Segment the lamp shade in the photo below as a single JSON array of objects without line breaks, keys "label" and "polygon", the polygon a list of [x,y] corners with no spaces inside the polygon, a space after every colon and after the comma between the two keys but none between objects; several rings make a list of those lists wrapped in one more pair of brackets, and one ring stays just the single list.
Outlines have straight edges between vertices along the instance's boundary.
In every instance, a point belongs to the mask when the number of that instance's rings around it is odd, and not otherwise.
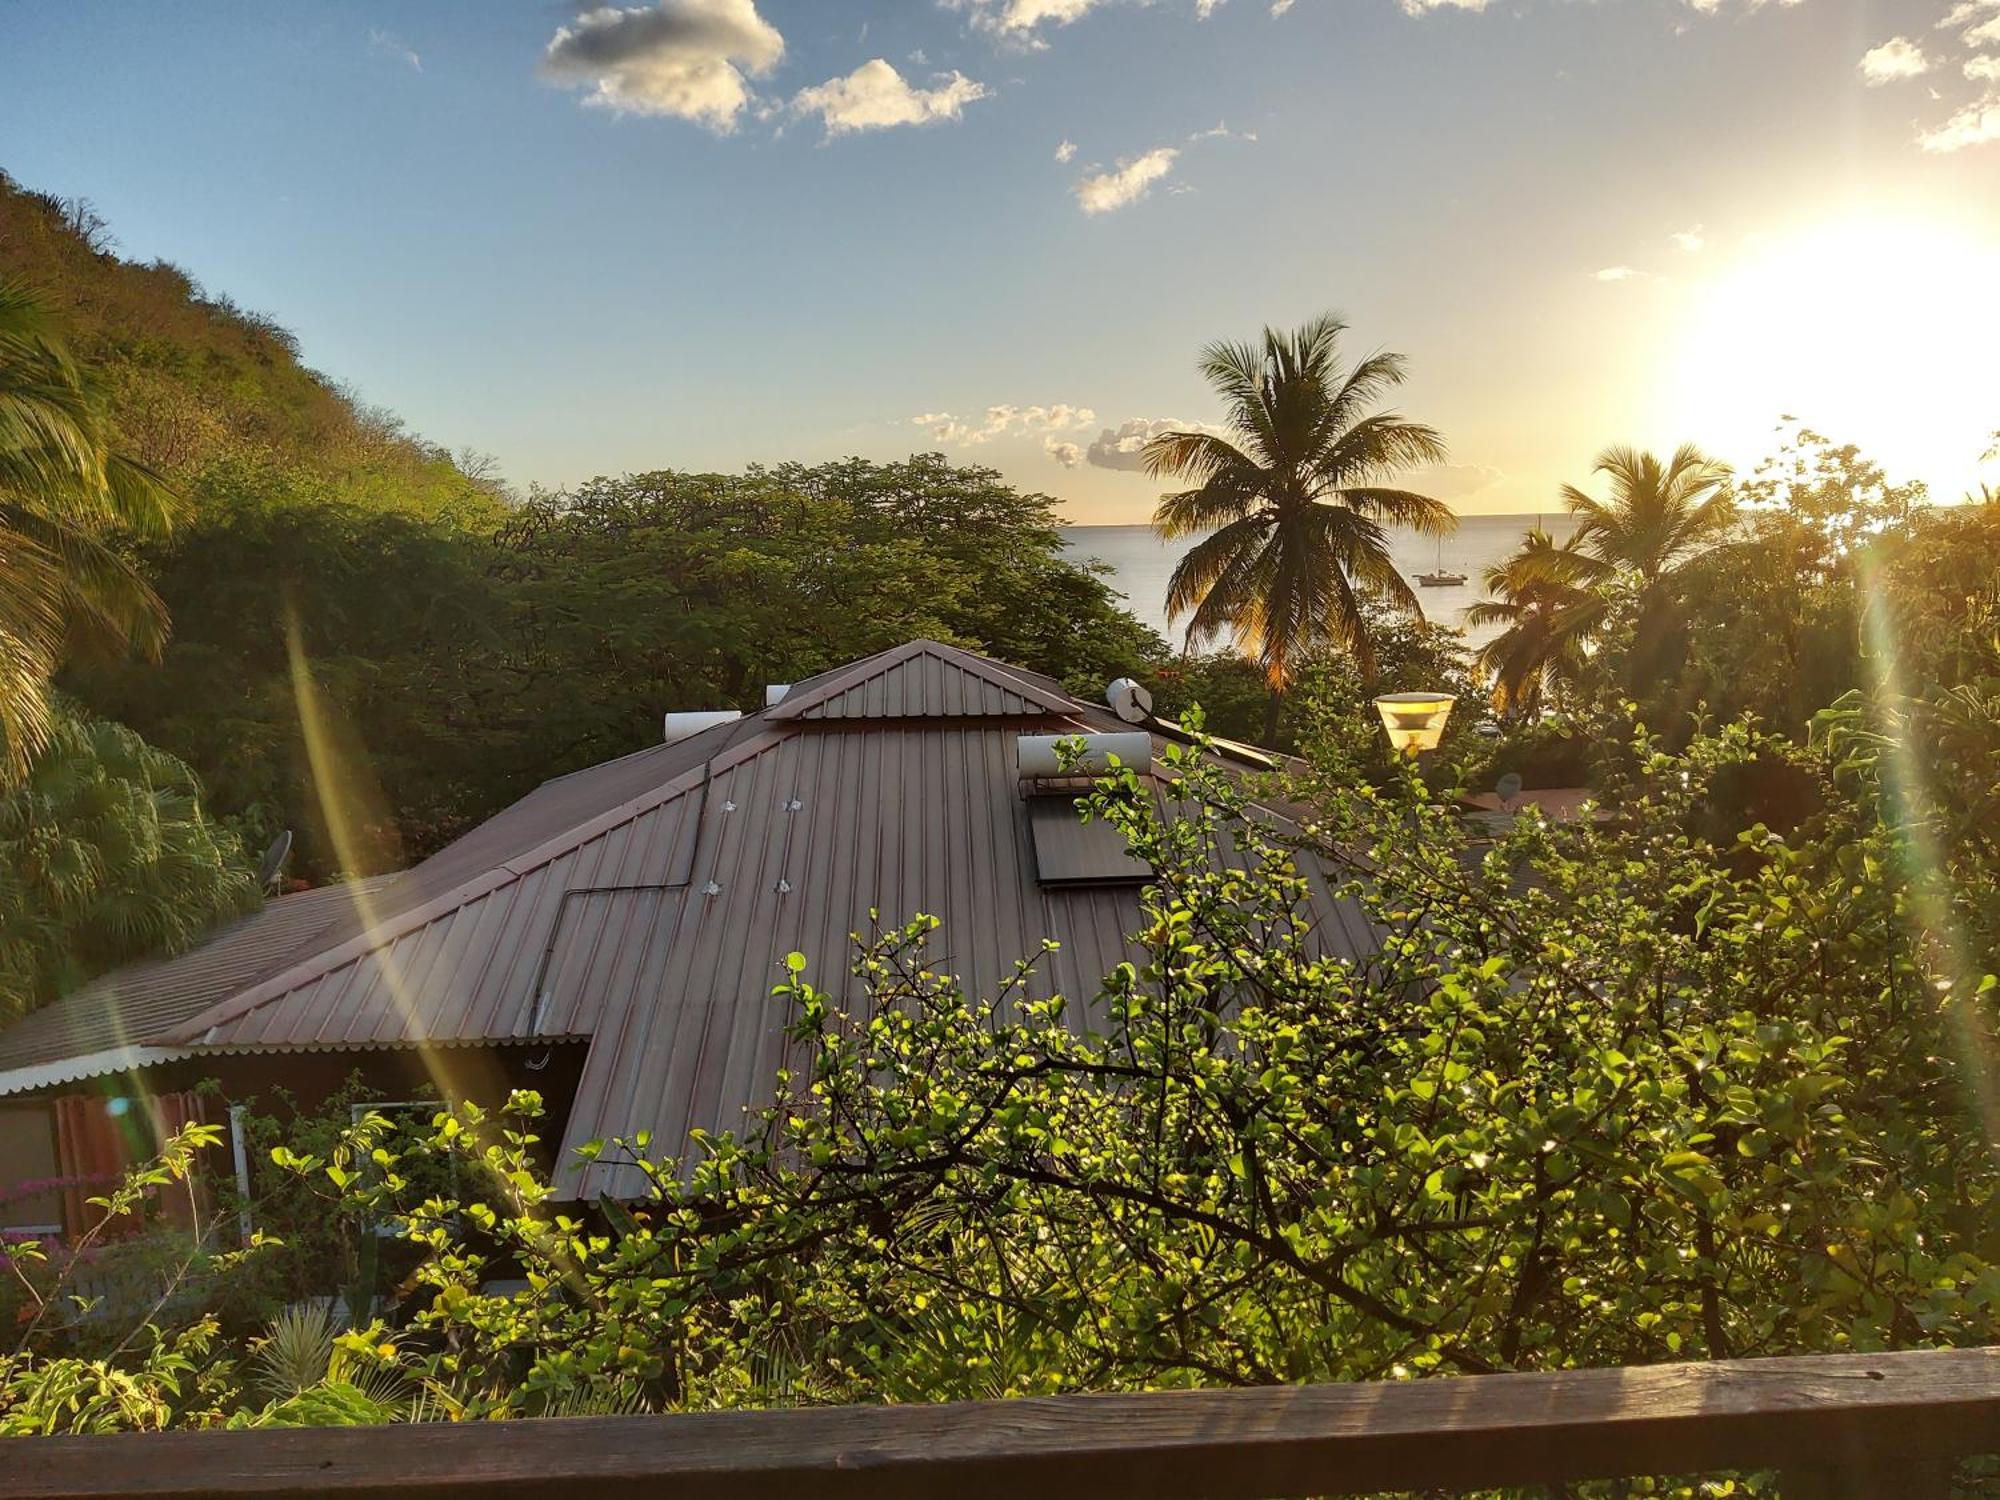
[{"label": "lamp shade", "polygon": [[1374,700],[1392,746],[1399,751],[1414,752],[1433,750],[1439,745],[1455,699],[1454,695],[1438,693],[1409,692],[1385,695]]}]

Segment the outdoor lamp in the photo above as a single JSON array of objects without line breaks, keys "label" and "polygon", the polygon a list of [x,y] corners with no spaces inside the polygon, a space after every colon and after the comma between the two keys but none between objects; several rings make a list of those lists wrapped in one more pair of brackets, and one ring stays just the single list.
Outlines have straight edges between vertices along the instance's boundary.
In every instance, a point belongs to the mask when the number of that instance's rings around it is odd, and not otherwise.
[{"label": "outdoor lamp", "polygon": [[1374,700],[1391,744],[1397,751],[1415,754],[1438,748],[1455,699],[1455,695],[1426,692],[1407,692],[1385,695]]}]

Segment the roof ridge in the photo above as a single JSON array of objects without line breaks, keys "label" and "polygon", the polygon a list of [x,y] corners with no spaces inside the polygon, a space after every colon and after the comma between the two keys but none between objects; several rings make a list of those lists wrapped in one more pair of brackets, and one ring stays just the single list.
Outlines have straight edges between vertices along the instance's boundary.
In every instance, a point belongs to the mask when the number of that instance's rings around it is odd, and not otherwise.
[{"label": "roof ridge", "polygon": [[775,722],[801,719],[810,711],[921,656],[929,656],[1051,712],[1069,714],[1077,710],[1079,702],[1059,688],[1053,691],[1023,669],[934,639],[919,637],[823,675],[807,692],[791,691],[776,705],[764,711],[764,717]]}]

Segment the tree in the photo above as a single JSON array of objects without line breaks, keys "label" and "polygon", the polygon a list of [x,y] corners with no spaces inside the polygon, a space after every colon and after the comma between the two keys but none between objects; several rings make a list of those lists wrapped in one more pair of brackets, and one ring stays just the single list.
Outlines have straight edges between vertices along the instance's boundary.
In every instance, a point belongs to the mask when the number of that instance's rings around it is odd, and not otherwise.
[{"label": "tree", "polygon": [[1228,631],[1239,649],[1260,663],[1273,696],[1266,729],[1275,729],[1279,697],[1289,688],[1305,655],[1328,643],[1350,650],[1371,679],[1375,663],[1363,603],[1371,595],[1418,616],[1421,605],[1391,558],[1388,527],[1405,526],[1427,534],[1449,533],[1456,519],[1444,503],[1387,483],[1400,469],[1441,460],[1445,444],[1432,428],[1374,408],[1381,396],[1405,378],[1402,356],[1377,352],[1344,371],[1337,356],[1344,324],[1329,314],[1288,335],[1266,328],[1260,345],[1217,343],[1204,351],[1200,369],[1226,402],[1228,436],[1201,431],[1167,432],[1149,442],[1142,457],[1150,476],[1193,481],[1193,488],[1161,497],[1153,523],[1164,538],[1204,535],[1174,569],[1166,602],[1170,620],[1186,617],[1189,643]]},{"label": "tree", "polygon": [[251,863],[234,834],[208,817],[189,768],[120,725],[94,720],[59,702],[52,717],[51,736],[23,783],[0,793],[0,1020],[12,1019],[120,962],[181,951],[202,938],[214,924],[253,907],[259,897]]},{"label": "tree", "polygon": [[1649,452],[1618,446],[1604,450],[1593,470],[1611,479],[1610,496],[1601,500],[1572,485],[1563,486],[1562,499],[1578,523],[1574,539],[1581,550],[1617,572],[1635,575],[1633,643],[1626,686],[1636,687],[1663,671],[1679,587],[1690,567],[1725,540],[1736,520],[1728,467],[1684,443],[1665,463]]},{"label": "tree", "polygon": [[55,335],[40,303],[20,282],[0,277],[0,783],[19,779],[55,733],[46,685],[79,635],[156,649],[165,637],[166,613],[147,582],[113,544],[119,529],[156,534],[167,529],[169,494],[148,470],[118,454],[100,402],[87,377]]},{"label": "tree", "polygon": [[1539,526],[1528,533],[1516,553],[1486,568],[1483,579],[1488,597],[1467,608],[1464,619],[1468,627],[1503,626],[1502,631],[1479,648],[1475,660],[1492,677],[1494,706],[1502,712],[1532,717],[1553,700],[1575,691],[1586,673],[1592,641],[1603,623],[1607,603],[1599,587],[1610,570],[1606,563],[1582,550],[1580,535],[1560,545]]}]

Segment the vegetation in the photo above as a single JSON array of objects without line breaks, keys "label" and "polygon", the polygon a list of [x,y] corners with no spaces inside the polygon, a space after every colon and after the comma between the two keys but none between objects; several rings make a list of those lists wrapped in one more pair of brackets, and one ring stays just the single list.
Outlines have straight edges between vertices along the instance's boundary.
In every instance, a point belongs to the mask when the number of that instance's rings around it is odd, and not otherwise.
[{"label": "vegetation", "polygon": [[[1191,751],[1166,818],[1130,772],[1101,783],[1090,810],[1122,827],[1153,865],[1138,959],[1108,976],[1102,993],[1024,1005],[1012,994],[970,995],[926,959],[927,918],[883,928],[857,954],[851,1004],[813,983],[804,954],[779,992],[800,1060],[772,1110],[685,1162],[650,1160],[645,1140],[604,1145],[598,1159],[628,1169],[637,1197],[589,1216],[558,1204],[538,1157],[531,1095],[493,1116],[467,1105],[412,1131],[372,1117],[316,1150],[273,1153],[331,1219],[390,1221],[417,1261],[377,1325],[335,1341],[356,1362],[307,1389],[315,1404],[273,1414],[274,1393],[211,1358],[186,1422],[464,1417],[1358,1378],[1981,1341],[2000,1292],[1994,1170],[1978,1111],[1976,1056],[1957,1044],[1994,1026],[1996,989],[1904,919],[1948,877],[1909,856],[1924,834],[1879,793],[1888,765],[1853,743],[1837,753],[1732,728],[1673,753],[1642,732],[1603,724],[1609,823],[1522,821],[1483,844],[1413,776],[1372,791],[1332,744],[1283,789],[1313,809],[1309,825],[1280,831],[1245,812],[1243,786]],[[1303,879],[1316,864],[1386,933],[1379,952],[1350,959],[1322,951],[1306,923]],[[45,1348],[17,1363],[13,1409],[45,1413],[36,1391],[100,1379],[102,1362]],[[1776,826],[1742,814],[1742,783],[1778,777],[1805,787],[1804,813]],[[371,1408],[347,1392],[364,1372],[396,1396]]]},{"label": "vegetation", "polygon": [[129,730],[57,703],[51,719],[51,738],[22,782],[0,792],[0,1021],[10,1020],[118,963],[185,950],[221,921],[253,907],[259,896],[252,868],[235,834],[205,813],[194,776],[185,764],[146,743]]},{"label": "vegetation", "polygon": [[1445,445],[1433,429],[1374,408],[1404,377],[1402,356],[1378,352],[1343,370],[1337,357],[1342,322],[1326,315],[1288,335],[1266,328],[1260,345],[1215,344],[1204,351],[1201,370],[1226,403],[1229,437],[1201,431],[1170,432],[1151,440],[1143,456],[1149,475],[1192,481],[1194,487],[1161,497],[1154,524],[1165,538],[1201,536],[1175,567],[1166,596],[1169,619],[1186,616],[1190,643],[1226,632],[1264,671],[1272,696],[1265,737],[1275,732],[1281,696],[1314,649],[1335,645],[1353,653],[1366,679],[1375,675],[1367,605],[1374,600],[1420,615],[1414,593],[1392,560],[1386,527],[1405,526],[1429,535],[1449,532],[1456,520],[1445,504],[1390,484],[1398,470],[1442,460]]},{"label": "vegetation", "polygon": [[53,335],[44,307],[18,281],[0,276],[0,785],[17,780],[54,735],[46,684],[79,633],[157,648],[166,624],[158,598],[113,544],[114,529],[160,531],[168,519],[167,494],[148,471],[116,451],[101,401],[64,345]]},{"label": "vegetation", "polygon": [[[45,727],[0,807],[0,1006],[27,1007],[130,955],[173,948],[254,900],[242,848],[298,823],[306,877],[392,867],[429,851],[543,778],[649,742],[662,709],[760,702],[763,689],[920,634],[968,644],[1093,692],[1137,666],[1168,713],[1301,752],[1264,785],[1178,749],[1170,801],[1121,771],[1086,800],[1153,865],[1134,957],[1086,995],[970,994],[928,957],[929,918],[889,912],[852,957],[797,954],[772,1003],[795,1047],[774,1107],[676,1161],[642,1139],[591,1148],[633,1191],[583,1207],[565,1200],[578,1164],[549,1162],[535,1096],[439,1109],[427,1125],[349,1112],[359,1093],[253,1115],[250,1201],[196,1184],[214,1129],[192,1125],[104,1199],[81,1247],[1,1244],[0,1433],[377,1422],[1404,1376],[1984,1341],[2000,1297],[1988,1070],[2000,1014],[2000,506],[1940,507],[1812,432],[1740,483],[1698,452],[1605,454],[1606,495],[1567,489],[1572,539],[1535,534],[1487,576],[1486,647],[1420,620],[1386,553],[1386,526],[1443,527],[1449,513],[1391,480],[1442,452],[1435,432],[1375,408],[1402,375],[1395,355],[1340,366],[1335,320],[1206,355],[1232,434],[1172,433],[1149,449],[1168,533],[1205,532],[1172,584],[1192,637],[1229,632],[1237,654],[1175,658],[1062,555],[1052,502],[940,458],[631,475],[519,498],[303,371],[280,330],[196,293],[180,273],[117,262],[86,209],[3,189],[0,229],[70,320],[73,357],[31,316],[0,374],[24,391],[0,517],[68,518],[83,556],[166,605],[176,629],[157,662],[78,650],[92,568],[53,573],[25,672]],[[1503,770],[1593,789],[1602,816],[1469,826],[1453,799]],[[1422,768],[1389,757],[1368,707],[1379,680],[1457,691],[1466,706]],[[1306,881],[1335,885],[1383,935],[1376,952],[1329,953],[1307,920]],[[169,535],[122,508],[119,451],[171,479],[185,514]],[[146,1294],[99,1300],[111,1251],[129,1251]],[[63,467],[20,436],[68,412]],[[238,1208],[269,1233],[237,1248]]]}]

